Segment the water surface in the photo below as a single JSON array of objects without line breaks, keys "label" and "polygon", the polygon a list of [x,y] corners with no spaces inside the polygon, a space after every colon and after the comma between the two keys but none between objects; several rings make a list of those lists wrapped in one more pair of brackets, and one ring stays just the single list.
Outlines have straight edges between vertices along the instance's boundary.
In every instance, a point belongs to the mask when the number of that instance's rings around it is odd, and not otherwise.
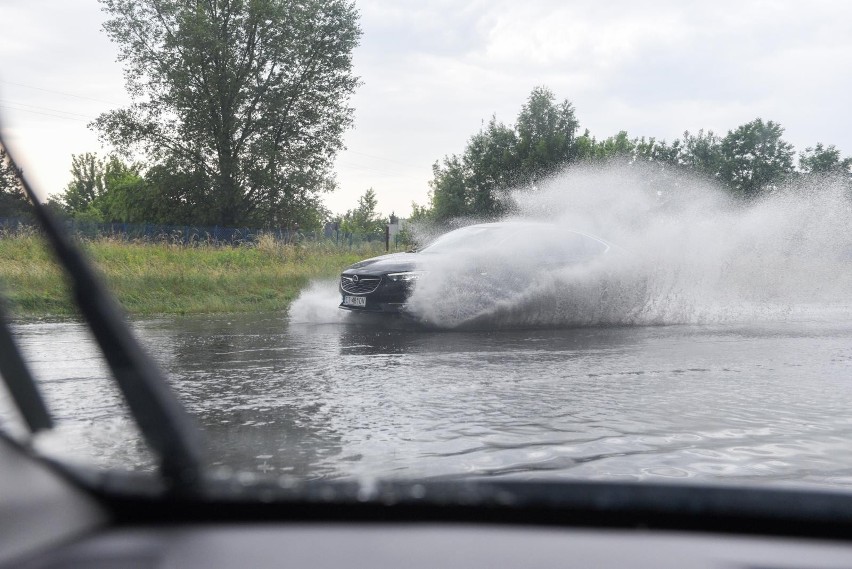
[{"label": "water surface", "polygon": [[[326,323],[291,322],[282,314],[160,318],[134,322],[134,329],[166,371],[177,393],[205,432],[207,465],[303,478],[484,476],[647,480],[684,479],[852,485],[852,321],[830,316],[751,324],[597,327],[460,331],[435,331],[397,321],[330,320]],[[62,428],[46,445],[99,465],[149,469],[152,463],[83,328],[74,322],[18,324],[15,334],[30,359]]]}]

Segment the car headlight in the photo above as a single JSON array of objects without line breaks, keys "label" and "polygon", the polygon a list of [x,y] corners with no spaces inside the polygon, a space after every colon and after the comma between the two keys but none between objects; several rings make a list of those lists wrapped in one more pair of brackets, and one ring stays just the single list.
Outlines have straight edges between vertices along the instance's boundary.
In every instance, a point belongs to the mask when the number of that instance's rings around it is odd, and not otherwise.
[{"label": "car headlight", "polygon": [[408,282],[417,280],[423,273],[422,271],[406,271],[408,272],[391,273],[387,275],[388,279],[395,282]]}]

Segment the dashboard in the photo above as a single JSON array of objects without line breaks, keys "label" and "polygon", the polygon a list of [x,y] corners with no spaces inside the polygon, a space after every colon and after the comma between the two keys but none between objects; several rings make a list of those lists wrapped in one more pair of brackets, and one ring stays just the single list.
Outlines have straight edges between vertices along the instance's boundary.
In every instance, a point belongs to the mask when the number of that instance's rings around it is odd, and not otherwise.
[{"label": "dashboard", "polygon": [[110,529],[32,558],[17,566],[28,569],[56,569],[80,567],[219,569],[224,568],[364,568],[445,568],[492,569],[498,567],[536,568],[553,567],[614,568],[645,567],[659,569],[707,568],[792,569],[836,569],[852,567],[852,546],[845,543],[795,539],[742,537],[671,532],[598,530],[450,524],[372,524],[366,525],[324,523],[316,524],[284,524],[198,525]]},{"label": "dashboard", "polygon": [[[369,519],[352,520],[352,510],[332,502],[320,506],[242,501],[237,517],[233,504],[206,503],[201,510],[161,500],[149,500],[150,507],[139,510],[137,506],[88,489],[10,440],[0,437],[0,569],[59,569],[79,567],[133,569],[166,568],[198,569],[299,568],[481,568],[510,567],[659,568],[837,569],[852,567],[852,547],[842,519],[830,538],[738,533],[717,525],[718,531],[696,531],[684,516],[684,528],[649,529],[630,523],[635,527],[587,527],[575,517],[569,525],[539,523],[521,524],[501,519],[500,508],[480,510],[476,520],[426,520],[403,516],[380,504],[373,505]],[[384,511],[393,514],[383,521]]]}]

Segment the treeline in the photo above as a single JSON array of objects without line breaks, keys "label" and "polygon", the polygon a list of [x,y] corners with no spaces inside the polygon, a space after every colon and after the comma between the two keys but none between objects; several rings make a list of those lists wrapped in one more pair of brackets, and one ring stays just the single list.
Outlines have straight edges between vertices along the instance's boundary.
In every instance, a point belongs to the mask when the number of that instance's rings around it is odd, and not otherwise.
[{"label": "treeline", "polygon": [[[164,225],[182,225],[205,226],[224,225],[217,203],[209,198],[209,190],[204,179],[157,165],[146,169],[140,164],[128,163],[115,156],[102,159],[93,153],[72,156],[71,180],[63,193],[52,198],[48,203],[66,216],[77,220],[105,223],[148,223]],[[322,206],[318,196],[306,195],[299,198],[292,196],[286,208],[277,208],[274,213],[258,211],[256,215],[246,214],[234,219],[243,226],[264,227],[297,227],[313,230],[319,229],[328,214]]]},{"label": "treeline", "polygon": [[[77,222],[96,224],[144,224],[164,227],[173,226],[211,227],[217,226],[218,217],[214,207],[205,202],[201,193],[194,199],[189,199],[174,187],[174,173],[164,173],[158,166],[144,171],[140,164],[129,164],[114,155],[103,160],[93,153],[72,156],[71,180],[62,194],[50,196],[47,204],[54,212]],[[359,198],[356,207],[343,214],[333,215],[316,198],[301,204],[298,215],[282,218],[277,222],[257,223],[254,228],[270,228],[306,232],[334,231],[338,235],[355,235],[360,238],[383,237],[390,218],[379,213],[376,193],[371,187]],[[0,147],[0,218],[28,220],[32,218],[31,207],[23,192],[13,167],[6,159],[5,151]]]},{"label": "treeline", "polygon": [[683,136],[671,142],[643,137],[631,138],[625,130],[605,139],[597,139],[587,130],[578,136],[579,125],[573,106],[567,99],[559,103],[550,89],[539,87],[532,91],[512,127],[493,118],[477,133],[471,137],[461,155],[450,155],[433,165],[430,200],[426,206],[413,205],[413,217],[441,222],[456,217],[492,218],[502,215],[507,209],[506,190],[522,187],[534,188],[537,183],[573,164],[618,162],[631,164],[639,162],[654,163],[663,168],[677,168],[716,181],[733,195],[749,200],[797,176],[819,175],[839,177],[852,184],[852,157],[842,157],[836,146],[818,143],[797,155],[794,147],[782,138],[784,130],[778,123],[757,118],[720,136],[711,131],[685,132]]}]

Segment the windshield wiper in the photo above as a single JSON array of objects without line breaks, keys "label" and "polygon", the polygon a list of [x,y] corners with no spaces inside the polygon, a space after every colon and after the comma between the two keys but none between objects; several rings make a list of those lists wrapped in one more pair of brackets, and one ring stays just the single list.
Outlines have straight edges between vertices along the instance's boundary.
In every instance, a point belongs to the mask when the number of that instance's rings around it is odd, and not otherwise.
[{"label": "windshield wiper", "polygon": [[6,157],[15,169],[22,186],[33,206],[35,215],[58,261],[68,277],[79,311],[91,330],[124,397],[146,441],[159,456],[162,475],[170,482],[172,492],[191,492],[200,476],[200,448],[198,432],[183,408],[173,394],[155,362],[140,346],[124,320],[120,307],[57,220],[40,202],[13,157],[0,131],[0,144],[6,151]]},{"label": "windshield wiper", "polygon": [[5,312],[5,307],[0,299],[0,371],[12,399],[31,432],[52,429],[53,423],[45,403],[31,374],[14,341]]}]

